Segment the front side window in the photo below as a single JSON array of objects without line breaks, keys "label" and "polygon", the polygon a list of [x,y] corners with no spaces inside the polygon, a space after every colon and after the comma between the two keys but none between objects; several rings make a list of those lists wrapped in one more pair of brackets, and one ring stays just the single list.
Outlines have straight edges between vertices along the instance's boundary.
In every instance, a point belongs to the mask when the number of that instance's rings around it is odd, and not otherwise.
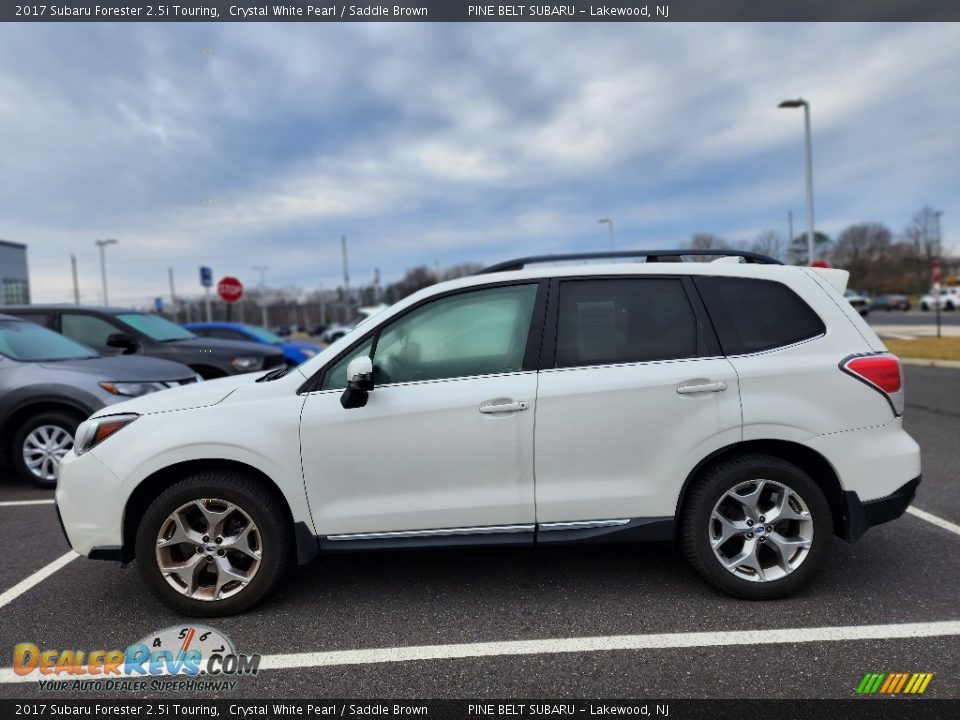
[{"label": "front side window", "polygon": [[[537,284],[524,284],[465,292],[441,298],[415,309],[381,329],[373,356],[375,384],[400,383],[515,372],[521,370],[537,291]],[[372,340],[365,343],[331,367],[324,379],[322,389],[338,389],[346,386],[346,366],[353,357],[371,352]]]},{"label": "front side window", "polygon": [[698,330],[697,321],[681,280],[673,278],[592,279],[560,282],[557,334],[556,368],[637,362],[695,357],[698,353]]},{"label": "front side window", "polygon": [[110,323],[96,316],[70,313],[64,313],[61,319],[63,335],[85,345],[96,348],[102,348],[107,347],[107,338],[111,335],[122,331]]}]

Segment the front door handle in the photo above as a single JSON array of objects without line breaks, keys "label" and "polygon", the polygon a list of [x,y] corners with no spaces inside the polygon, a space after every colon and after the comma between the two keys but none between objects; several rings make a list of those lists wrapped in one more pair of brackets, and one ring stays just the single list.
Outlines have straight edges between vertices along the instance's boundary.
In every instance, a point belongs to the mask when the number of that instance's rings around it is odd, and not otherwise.
[{"label": "front door handle", "polygon": [[529,402],[525,401],[503,400],[499,399],[486,402],[480,405],[479,410],[480,414],[499,414],[512,413],[526,410],[529,406]]},{"label": "front door handle", "polygon": [[714,392],[719,392],[727,389],[727,383],[720,381],[697,384],[688,384],[678,386],[676,390],[678,394],[690,394]]}]

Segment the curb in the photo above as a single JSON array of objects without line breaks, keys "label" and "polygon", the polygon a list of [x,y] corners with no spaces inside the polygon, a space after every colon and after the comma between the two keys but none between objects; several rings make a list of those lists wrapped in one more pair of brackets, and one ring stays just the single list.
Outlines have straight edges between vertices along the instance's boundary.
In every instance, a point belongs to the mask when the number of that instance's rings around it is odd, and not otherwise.
[{"label": "curb", "polygon": [[900,357],[900,362],[906,365],[923,366],[928,367],[943,368],[960,369],[960,361],[917,358],[908,358]]}]

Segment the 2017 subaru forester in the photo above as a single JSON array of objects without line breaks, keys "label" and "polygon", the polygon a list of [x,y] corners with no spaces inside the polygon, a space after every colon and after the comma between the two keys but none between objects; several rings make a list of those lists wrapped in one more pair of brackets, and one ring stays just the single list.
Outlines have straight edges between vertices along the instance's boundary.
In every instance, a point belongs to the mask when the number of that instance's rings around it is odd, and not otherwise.
[{"label": "2017 subaru forester", "polygon": [[543,262],[585,259],[579,255],[520,259],[420,291],[365,322],[317,356],[295,368],[218,380],[141,398],[100,411],[83,424],[60,468],[57,504],[72,548],[92,558],[136,559],[143,581],[166,604],[189,615],[223,615],[245,609],[269,593],[289,565],[327,551],[454,545],[676,540],[698,572],[713,585],[737,597],[761,599],[785,596],[807,583],[826,554],[831,535],[854,541],[870,526],[902,515],[921,479],[919,446],[902,430],[903,390],[899,363],[843,297],[847,274],[842,270],[787,267],[746,252],[711,263],[679,262],[684,250],[601,254],[601,260],[645,256],[646,262],[552,265]]}]

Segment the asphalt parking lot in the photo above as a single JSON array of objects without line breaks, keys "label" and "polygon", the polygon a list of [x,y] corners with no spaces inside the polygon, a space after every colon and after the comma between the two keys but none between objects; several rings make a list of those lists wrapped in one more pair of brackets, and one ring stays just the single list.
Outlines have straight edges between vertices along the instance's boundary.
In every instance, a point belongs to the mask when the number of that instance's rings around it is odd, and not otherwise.
[{"label": "asphalt parking lot", "polygon": [[[906,515],[898,521],[872,529],[858,544],[833,543],[831,555],[813,586],[793,599],[762,603],[739,602],[707,589],[669,545],[387,553],[322,557],[285,583],[269,601],[241,616],[206,622],[230,636],[241,652],[263,654],[265,668],[255,677],[242,678],[227,697],[336,697],[453,698],[492,697],[850,698],[866,672],[933,672],[925,697],[960,698],[960,484],[960,370],[906,367],[906,426],[923,447],[924,477],[914,507],[933,516]],[[66,562],[23,593],[10,589],[68,553],[51,504],[11,504],[49,500],[51,494],[7,481],[0,484],[0,537],[5,555],[0,567],[0,668],[10,668],[14,644],[29,641],[46,648],[120,649],[155,630],[187,622],[154,600],[141,585],[135,568],[81,558]],[[69,697],[39,690],[35,684],[10,683],[11,672],[0,670],[0,697]],[[564,639],[571,642],[524,646],[512,642]],[[408,648],[404,657],[377,649]],[[368,650],[348,656],[329,652]]]}]

